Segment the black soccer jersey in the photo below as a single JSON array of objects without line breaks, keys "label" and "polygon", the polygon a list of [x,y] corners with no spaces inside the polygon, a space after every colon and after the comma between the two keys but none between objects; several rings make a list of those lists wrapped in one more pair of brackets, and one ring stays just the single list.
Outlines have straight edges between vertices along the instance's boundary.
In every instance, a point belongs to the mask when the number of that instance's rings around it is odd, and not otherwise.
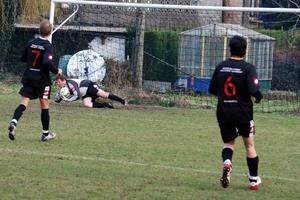
[{"label": "black soccer jersey", "polygon": [[39,87],[47,86],[52,84],[49,72],[56,74],[58,73],[58,69],[57,68],[53,66],[52,62],[54,50],[53,46],[48,40],[41,38],[35,38],[28,43],[22,55],[21,61],[23,62],[27,62],[27,66],[25,70],[24,75],[21,82],[28,85]]},{"label": "black soccer jersey", "polygon": [[209,88],[209,92],[214,95],[218,96],[217,116],[218,122],[229,122],[246,123],[253,119],[253,103],[251,99],[251,95],[260,101],[262,99],[262,95],[259,89],[259,82],[255,68],[253,65],[242,60],[227,59],[219,64],[216,68],[213,75]]}]

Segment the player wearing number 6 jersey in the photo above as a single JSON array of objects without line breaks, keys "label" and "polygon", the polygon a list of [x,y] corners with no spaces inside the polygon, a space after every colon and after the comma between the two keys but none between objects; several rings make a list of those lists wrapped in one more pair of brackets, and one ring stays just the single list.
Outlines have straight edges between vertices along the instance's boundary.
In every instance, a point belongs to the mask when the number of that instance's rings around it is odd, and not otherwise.
[{"label": "player wearing number 6 jersey", "polygon": [[55,74],[62,74],[62,70],[57,68],[53,66],[52,62],[54,51],[53,45],[50,43],[49,38],[52,32],[52,25],[49,21],[45,20],[40,23],[39,34],[40,32],[40,37],[34,39],[29,42],[26,47],[22,55],[21,61],[28,63],[21,81],[23,85],[19,92],[22,97],[20,105],[16,109],[13,116],[9,126],[9,133],[8,135],[11,140],[15,140],[16,134],[16,128],[17,124],[23,113],[27,107],[30,100],[39,98],[41,109],[42,135],[42,141],[46,141],[55,138],[56,134],[49,131],[50,116],[49,115],[49,101],[51,90],[51,86],[52,84],[49,73],[51,72]]},{"label": "player wearing number 6 jersey", "polygon": [[232,159],[234,148],[235,139],[239,136],[242,136],[246,152],[246,159],[249,171],[248,178],[249,176],[250,189],[257,189],[261,181],[260,177],[258,175],[258,167],[259,159],[254,144],[254,138],[255,130],[253,118],[253,104],[251,96],[255,98],[255,103],[259,103],[263,97],[259,89],[259,82],[255,68],[252,64],[244,61],[243,58],[246,52],[247,44],[246,40],[240,36],[233,36],[230,41],[229,45],[231,56],[230,58],[218,64],[213,74],[209,88],[209,92],[218,97],[217,114],[217,118],[220,129],[222,139],[224,143],[222,151],[223,167],[223,172],[220,181],[221,185],[225,188],[229,187],[230,180],[230,176],[232,169]]}]

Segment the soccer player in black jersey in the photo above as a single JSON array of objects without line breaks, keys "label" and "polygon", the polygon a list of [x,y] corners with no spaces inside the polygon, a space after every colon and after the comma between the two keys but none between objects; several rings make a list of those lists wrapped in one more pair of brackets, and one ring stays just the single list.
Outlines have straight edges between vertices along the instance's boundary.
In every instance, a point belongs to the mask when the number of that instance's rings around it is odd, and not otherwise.
[{"label": "soccer player in black jersey", "polygon": [[55,102],[59,103],[63,100],[67,102],[70,102],[75,101],[81,98],[82,98],[82,102],[84,107],[95,108],[102,108],[106,107],[110,108],[114,108],[113,104],[109,102],[102,103],[94,101],[99,97],[109,99],[120,102],[121,104],[126,105],[127,105],[127,100],[121,98],[111,93],[106,92],[101,89],[95,82],[89,80],[83,79],[85,80],[77,79],[68,79],[63,75],[57,75],[55,79],[55,83],[59,88],[66,87],[68,88],[70,92],[70,96],[69,98],[63,97],[60,96],[59,91],[56,95],[55,100]]},{"label": "soccer player in black jersey", "polygon": [[50,118],[49,113],[49,100],[51,92],[51,86],[52,84],[49,73],[51,72],[55,74],[62,74],[62,70],[57,68],[53,66],[52,61],[54,52],[54,48],[49,39],[52,33],[52,24],[47,20],[45,20],[40,23],[39,31],[40,37],[33,39],[28,43],[23,52],[21,59],[22,62],[26,62],[27,66],[21,81],[23,85],[19,92],[20,95],[22,96],[20,105],[15,109],[12,119],[8,128],[10,133],[8,135],[11,140],[15,140],[16,134],[16,128],[17,124],[23,113],[27,107],[30,100],[35,99],[39,99],[41,108],[42,136],[42,141],[46,141],[55,138],[56,134],[49,131]]},{"label": "soccer player in black jersey", "polygon": [[252,64],[244,61],[243,58],[246,52],[247,44],[246,40],[240,36],[233,36],[229,43],[231,57],[217,65],[213,74],[209,88],[209,93],[218,96],[217,114],[217,119],[220,129],[222,139],[224,143],[222,151],[223,167],[223,172],[220,181],[221,185],[225,188],[229,187],[230,180],[230,176],[232,169],[232,159],[234,148],[235,139],[239,136],[243,136],[242,137],[246,151],[246,159],[249,171],[248,176],[251,190],[256,190],[261,182],[261,180],[258,174],[258,167],[259,159],[255,149],[254,140],[255,128],[253,118],[253,104],[251,96],[255,98],[255,103],[259,103],[263,97],[259,89],[259,82],[255,68]]}]

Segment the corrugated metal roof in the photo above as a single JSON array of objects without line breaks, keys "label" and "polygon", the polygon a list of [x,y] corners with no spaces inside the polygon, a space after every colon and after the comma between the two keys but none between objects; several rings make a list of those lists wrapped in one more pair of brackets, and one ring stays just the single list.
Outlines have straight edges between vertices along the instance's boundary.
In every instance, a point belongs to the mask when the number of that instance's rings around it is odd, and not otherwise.
[{"label": "corrugated metal roof", "polygon": [[211,24],[200,27],[186,31],[180,33],[180,35],[186,35],[195,36],[193,35],[202,36],[222,36],[220,37],[239,35],[248,38],[262,40],[275,40],[275,38],[273,38],[264,34],[259,33],[250,29],[248,29],[240,25],[234,24],[215,23],[217,24]]}]

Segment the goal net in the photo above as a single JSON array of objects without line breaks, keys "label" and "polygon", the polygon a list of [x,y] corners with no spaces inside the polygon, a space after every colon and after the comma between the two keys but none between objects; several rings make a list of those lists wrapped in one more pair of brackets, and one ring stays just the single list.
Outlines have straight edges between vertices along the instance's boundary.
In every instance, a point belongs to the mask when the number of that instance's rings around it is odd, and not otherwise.
[{"label": "goal net", "polygon": [[60,58],[58,65],[68,77],[86,78],[98,82],[107,90],[128,98],[131,103],[144,105],[155,104],[166,106],[178,106],[210,108],[216,106],[216,98],[208,93],[208,88],[214,69],[218,63],[228,58],[229,54],[228,42],[233,35],[240,35],[247,39],[248,47],[244,59],[256,67],[261,84],[261,90],[264,96],[263,104],[255,105],[255,109],[264,112],[299,112],[300,80],[300,53],[299,49],[300,33],[298,29],[300,12],[296,8],[271,8],[277,5],[275,0],[263,6],[259,0],[238,1],[209,0],[153,0],[87,1],[65,0],[52,0],[50,17],[56,29],[51,39]]}]

